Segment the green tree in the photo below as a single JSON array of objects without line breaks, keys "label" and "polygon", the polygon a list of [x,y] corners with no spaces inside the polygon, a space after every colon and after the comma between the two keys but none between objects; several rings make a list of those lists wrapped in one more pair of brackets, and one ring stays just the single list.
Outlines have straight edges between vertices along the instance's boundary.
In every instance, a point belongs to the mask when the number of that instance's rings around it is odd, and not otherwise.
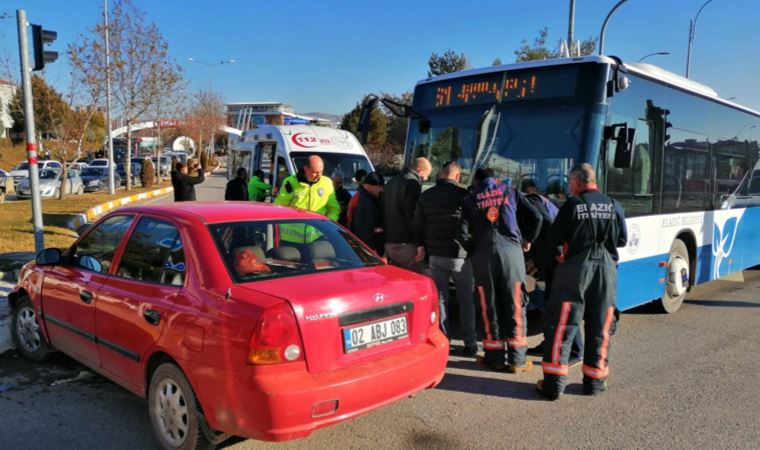
[{"label": "green tree", "polygon": [[[388,123],[387,136],[387,144],[393,154],[402,154],[404,150],[409,122],[409,117],[400,117],[394,114],[390,111],[386,111],[386,115]],[[382,94],[382,97],[389,99],[395,102],[410,105],[412,104],[412,92],[408,91],[398,96],[390,94]]]},{"label": "green tree", "polygon": [[[370,119],[368,135],[366,145],[369,146],[382,146],[386,144],[388,131],[388,120],[385,114],[379,107],[375,107],[370,114]],[[361,139],[361,134],[359,128],[359,123],[361,116],[362,106],[367,99],[366,95],[363,100],[355,106],[352,110],[345,114],[341,123],[341,128],[351,132],[359,139]]]},{"label": "green tree", "polygon": [[[33,107],[36,133],[40,136],[47,138],[63,138],[63,129],[65,121],[69,119],[71,108],[57,91],[46,83],[42,77],[33,74],[32,79]],[[12,132],[22,133],[25,131],[25,118],[23,108],[23,94],[22,89],[17,89],[16,94],[9,104],[9,111],[13,121]]]},{"label": "green tree", "polygon": [[492,66],[498,66],[503,64],[501,59],[497,57],[497,59],[496,57],[492,63]]},{"label": "green tree", "polygon": [[428,61],[429,70],[428,73],[428,77],[436,76],[459,71],[464,70],[470,67],[467,57],[463,54],[457,54],[454,50],[449,49],[441,55],[435,52],[432,53]]},{"label": "green tree", "polygon": [[[559,42],[554,50],[547,48],[548,28],[545,27],[539,30],[538,36],[534,39],[531,45],[527,40],[523,39],[519,48],[514,53],[516,56],[516,62],[520,62],[536,60],[552,59],[561,57],[559,49]],[[596,47],[596,38],[589,38],[580,42],[580,55],[583,56],[593,54]]]}]

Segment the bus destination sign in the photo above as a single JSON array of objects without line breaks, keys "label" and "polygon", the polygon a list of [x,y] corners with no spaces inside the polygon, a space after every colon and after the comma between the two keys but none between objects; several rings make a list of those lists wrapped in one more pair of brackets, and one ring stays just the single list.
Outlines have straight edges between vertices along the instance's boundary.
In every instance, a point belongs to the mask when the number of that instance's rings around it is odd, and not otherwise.
[{"label": "bus destination sign", "polygon": [[422,101],[418,107],[425,109],[433,109],[482,104],[492,104],[503,102],[571,96],[575,95],[577,76],[577,67],[560,67],[551,69],[535,70],[524,70],[494,73],[454,79],[419,86],[422,92],[417,91]]}]

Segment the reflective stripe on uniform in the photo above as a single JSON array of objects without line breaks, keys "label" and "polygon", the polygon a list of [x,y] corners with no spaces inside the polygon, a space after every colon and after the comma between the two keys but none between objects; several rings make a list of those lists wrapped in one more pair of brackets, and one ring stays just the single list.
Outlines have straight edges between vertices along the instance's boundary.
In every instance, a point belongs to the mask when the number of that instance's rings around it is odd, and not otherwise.
[{"label": "reflective stripe on uniform", "polygon": [[555,365],[559,365],[560,363],[561,350],[571,307],[571,302],[562,302],[561,311],[558,324],[555,333],[551,356],[551,362]]},{"label": "reflective stripe on uniform", "polygon": [[528,343],[523,332],[522,307],[522,282],[515,282],[513,288],[514,315],[515,329],[515,338],[507,339],[508,344],[513,348],[527,347]]},{"label": "reflective stripe on uniform", "polygon": [[504,350],[504,341],[502,340],[496,340],[484,339],[483,342],[483,346],[484,350]]},{"label": "reflective stripe on uniform", "polygon": [[609,368],[607,364],[607,360],[610,337],[610,331],[613,319],[614,319],[614,307],[609,307],[602,330],[602,334],[603,338],[597,363],[597,367],[588,366],[584,364],[582,368],[584,375],[593,378],[604,378],[608,376],[609,372]]},{"label": "reflective stripe on uniform", "polygon": [[492,340],[490,325],[487,314],[487,309],[484,289],[483,286],[478,286],[477,289],[478,291],[481,308],[482,317],[484,325],[484,329],[485,337],[484,342]]},{"label": "reflective stripe on uniform", "polygon": [[557,376],[567,376],[568,374],[569,366],[567,365],[548,363],[550,362],[542,362],[542,369],[544,374],[556,375]]},{"label": "reflective stripe on uniform", "polygon": [[609,375],[609,368],[607,367],[600,369],[584,364],[582,367],[582,371],[585,376],[596,379],[605,378]]}]

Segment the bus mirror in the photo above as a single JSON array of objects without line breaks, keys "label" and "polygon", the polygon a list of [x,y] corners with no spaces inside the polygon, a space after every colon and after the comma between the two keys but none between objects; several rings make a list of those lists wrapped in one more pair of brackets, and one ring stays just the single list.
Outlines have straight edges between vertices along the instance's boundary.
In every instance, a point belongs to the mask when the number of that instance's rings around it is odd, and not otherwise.
[{"label": "bus mirror", "polygon": [[377,96],[371,95],[367,97],[362,105],[358,127],[361,137],[361,142],[364,146],[367,142],[370,126],[371,112],[377,107],[379,100]]},{"label": "bus mirror", "polygon": [[421,134],[425,134],[429,133],[431,127],[431,123],[429,119],[423,119],[418,122],[418,130]]},{"label": "bus mirror", "polygon": [[614,164],[614,168],[631,168],[633,165],[635,136],[636,128],[628,128],[627,125],[624,125],[618,129],[616,140],[616,146]]}]

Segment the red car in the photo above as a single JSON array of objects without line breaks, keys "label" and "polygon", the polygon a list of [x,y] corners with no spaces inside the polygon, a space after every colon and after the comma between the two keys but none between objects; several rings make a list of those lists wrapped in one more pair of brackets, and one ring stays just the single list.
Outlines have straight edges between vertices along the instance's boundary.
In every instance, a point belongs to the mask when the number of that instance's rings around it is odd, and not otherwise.
[{"label": "red car", "polygon": [[105,216],[65,251],[46,249],[23,268],[18,285],[8,298],[13,309],[12,334],[22,355],[41,361],[52,349],[61,351],[146,399],[155,435],[165,448],[195,448],[198,444],[219,443],[231,435],[274,441],[305,437],[318,428],[334,424],[437,385],[443,377],[448,355],[448,342],[438,326],[437,292],[431,279],[388,265],[339,225],[316,214],[272,205],[233,203],[183,203],[174,205],[124,208]]}]

